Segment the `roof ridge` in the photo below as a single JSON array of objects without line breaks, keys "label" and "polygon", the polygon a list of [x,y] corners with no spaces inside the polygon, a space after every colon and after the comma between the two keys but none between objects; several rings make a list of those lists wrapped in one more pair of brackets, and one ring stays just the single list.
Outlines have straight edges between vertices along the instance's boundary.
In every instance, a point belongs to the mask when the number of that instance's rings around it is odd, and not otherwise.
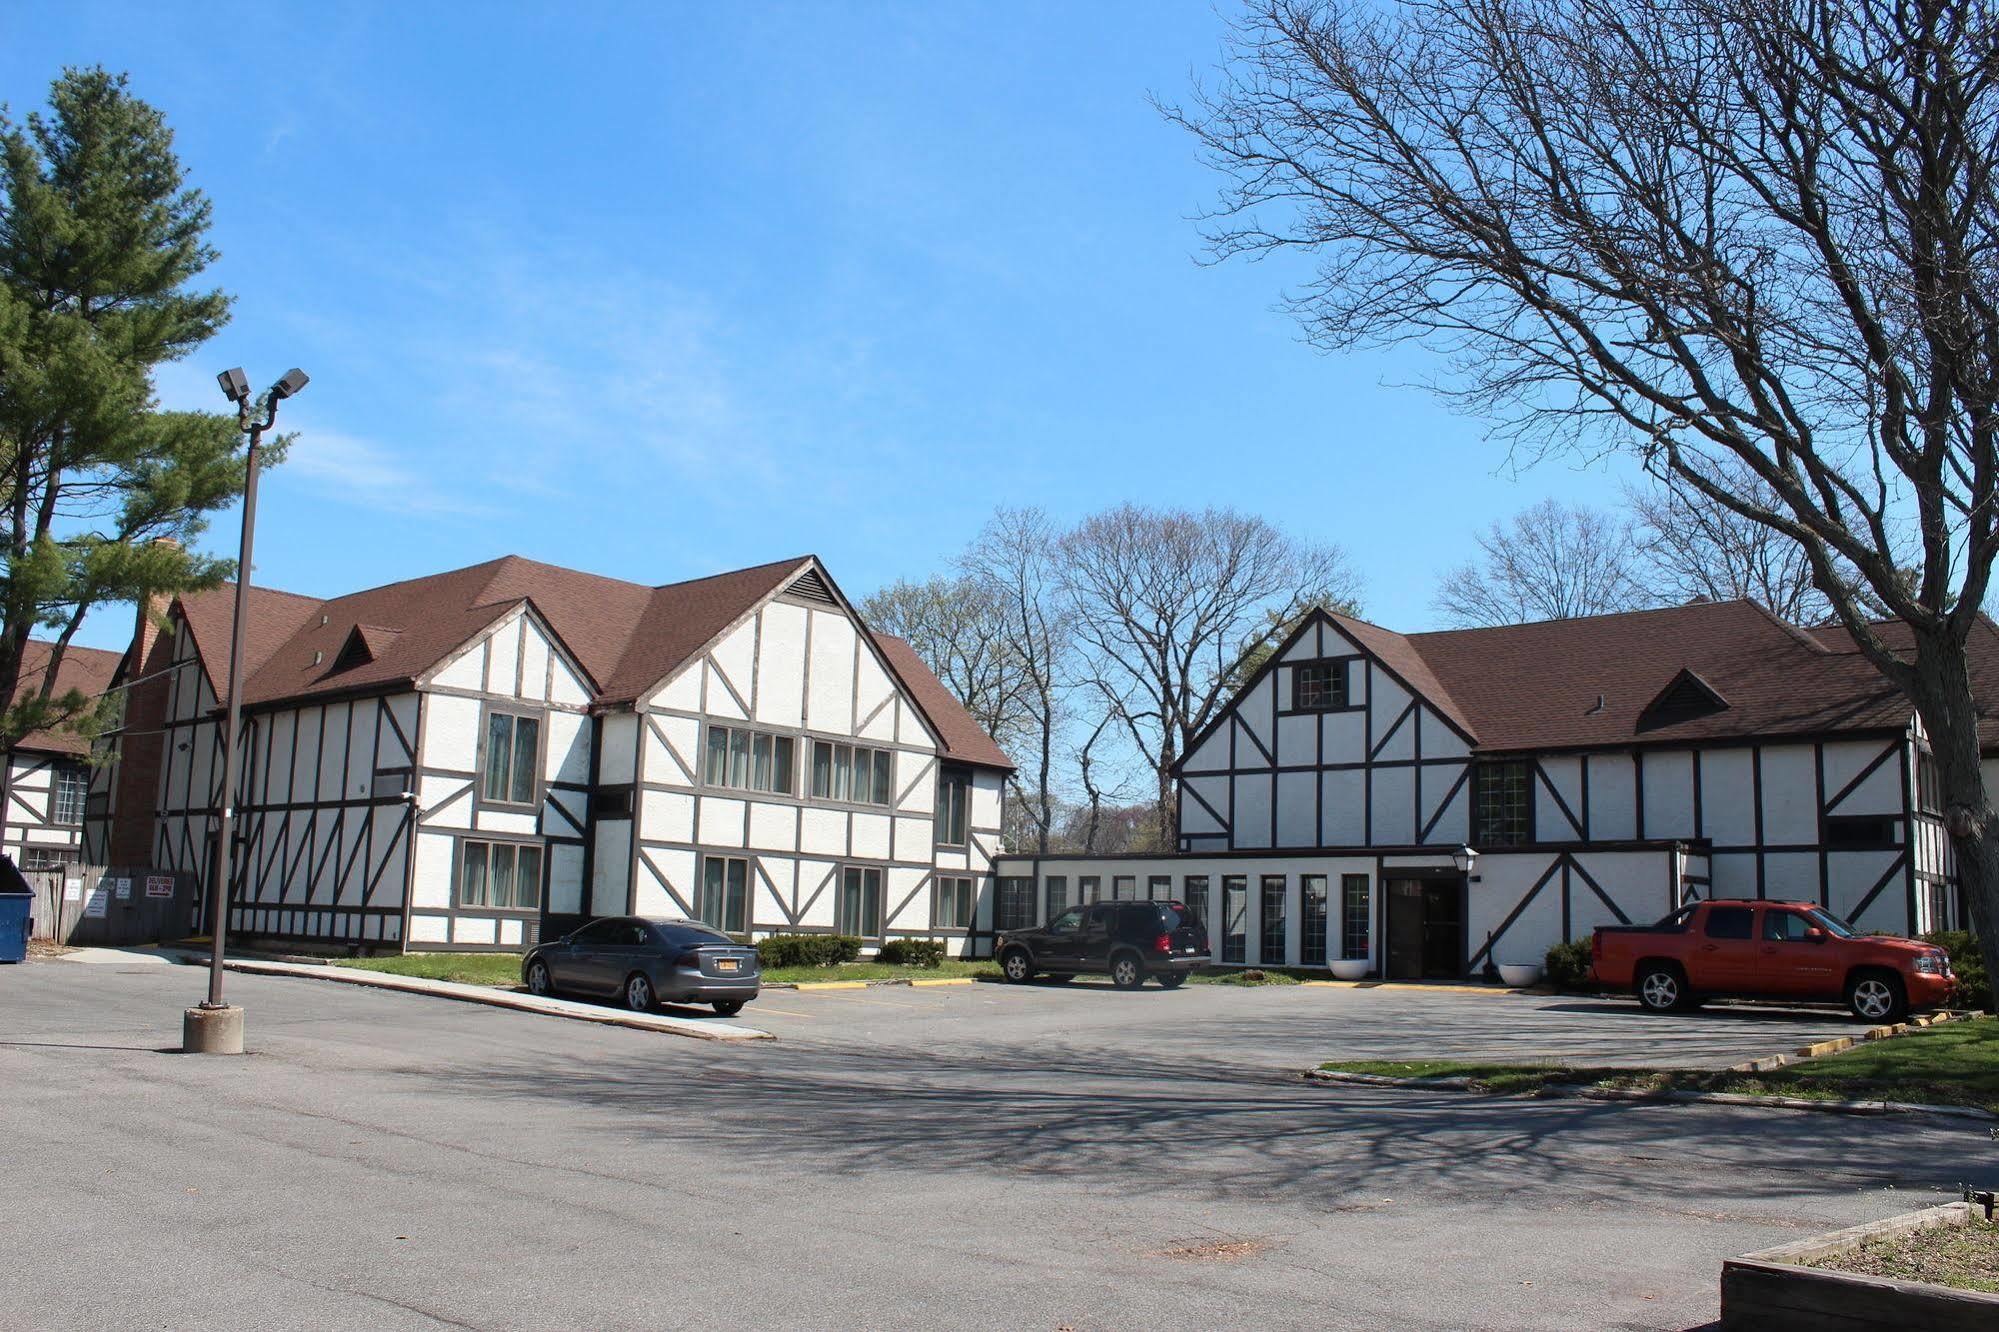
[{"label": "roof ridge", "polygon": [[800,556],[715,572],[707,575],[652,586],[649,591],[659,592],[688,587],[694,584],[727,577],[738,576],[781,567],[792,567],[807,561],[823,564],[815,554],[808,553]]},{"label": "roof ridge", "polygon": [[1696,611],[1741,604],[1751,606],[1774,619],[1773,614],[1745,596],[1719,599],[1690,601],[1667,606],[1645,607],[1587,615],[1546,617],[1541,619],[1493,625],[1478,625],[1416,631],[1395,631],[1410,639],[1453,635],[1468,635],[1553,625],[1635,618],[1684,611]]}]

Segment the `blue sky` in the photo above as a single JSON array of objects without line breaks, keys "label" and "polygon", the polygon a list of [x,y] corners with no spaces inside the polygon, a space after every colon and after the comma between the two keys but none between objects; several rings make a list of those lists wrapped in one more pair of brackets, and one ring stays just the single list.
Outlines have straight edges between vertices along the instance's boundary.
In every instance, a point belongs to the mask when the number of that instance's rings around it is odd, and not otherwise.
[{"label": "blue sky", "polygon": [[[278,6],[28,5],[0,10],[0,94],[17,116],[39,104],[61,64],[103,63],[167,113],[192,179],[214,200],[215,281],[238,298],[229,329],[158,384],[167,405],[217,407],[214,371],[241,363],[261,385],[296,363],[314,376],[283,422],[303,432],[291,462],[267,476],[260,509],[258,582],[325,596],[512,552],[650,584],[815,551],[852,595],[940,568],[998,504],[1041,505],[1064,519],[1119,502],[1236,506],[1347,550],[1364,581],[1368,616],[1402,628],[1428,627],[1436,576],[1467,555],[1473,529],[1551,493],[1602,502],[1615,496],[1616,476],[1549,463],[1512,479],[1499,445],[1412,384],[1438,368],[1420,353],[1330,357],[1311,351],[1273,303],[1306,270],[1288,262],[1201,267],[1194,214],[1216,183],[1146,95],[1178,96],[1219,54],[1223,22],[1204,0],[1128,4]],[[122,646],[130,617],[110,611],[85,630],[86,642]],[[210,537],[233,554],[233,514]]]}]

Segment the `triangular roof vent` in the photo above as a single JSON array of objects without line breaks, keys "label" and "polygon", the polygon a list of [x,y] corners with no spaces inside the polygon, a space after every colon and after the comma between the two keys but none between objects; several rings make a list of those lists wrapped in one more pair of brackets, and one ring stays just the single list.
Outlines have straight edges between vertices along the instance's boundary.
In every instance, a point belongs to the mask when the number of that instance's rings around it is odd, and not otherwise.
[{"label": "triangular roof vent", "polygon": [[827,605],[837,605],[831,588],[816,567],[808,570],[786,588],[786,594],[800,599]]},{"label": "triangular roof vent", "polygon": [[1669,726],[1727,710],[1731,705],[1713,686],[1691,669],[1683,668],[1640,714],[1637,729],[1643,731]]},{"label": "triangular roof vent", "polygon": [[356,624],[349,632],[333,662],[328,674],[337,674],[375,661],[394,641],[399,631],[382,627]]}]

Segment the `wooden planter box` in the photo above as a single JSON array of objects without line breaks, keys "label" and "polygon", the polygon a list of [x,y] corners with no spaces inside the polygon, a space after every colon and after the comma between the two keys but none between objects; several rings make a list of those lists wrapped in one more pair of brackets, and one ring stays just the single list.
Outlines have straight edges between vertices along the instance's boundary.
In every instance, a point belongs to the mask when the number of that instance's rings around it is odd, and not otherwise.
[{"label": "wooden planter box", "polygon": [[1969,1203],[1960,1202],[1915,1212],[1726,1260],[1721,1276],[1721,1326],[1731,1332],[1854,1332],[1858,1329],[1924,1329],[1928,1332],[1990,1332],[1999,1326],[1999,1295],[1800,1266],[1806,1261],[1856,1247],[1864,1240],[1889,1237],[1931,1227],[1964,1225],[1981,1214]]}]

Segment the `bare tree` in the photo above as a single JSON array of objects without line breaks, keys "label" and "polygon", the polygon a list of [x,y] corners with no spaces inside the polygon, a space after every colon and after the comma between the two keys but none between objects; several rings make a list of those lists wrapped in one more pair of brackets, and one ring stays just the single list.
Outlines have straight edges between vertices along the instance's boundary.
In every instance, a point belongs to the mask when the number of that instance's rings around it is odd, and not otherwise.
[{"label": "bare tree", "polygon": [[1074,633],[1084,659],[1082,679],[1144,760],[1154,779],[1161,828],[1177,827],[1172,769],[1188,743],[1225,701],[1232,670],[1243,654],[1265,634],[1274,614],[1280,623],[1317,598],[1354,602],[1358,584],[1338,548],[1295,541],[1262,519],[1226,510],[1166,511],[1127,505],[1090,516],[1061,540],[1062,579],[1074,609]]},{"label": "bare tree", "polygon": [[1619,515],[1547,498],[1517,514],[1504,526],[1497,522],[1475,537],[1481,556],[1451,571],[1443,580],[1433,606],[1454,626],[1475,627],[1580,617],[1637,609],[1657,603],[1632,544],[1630,524]]},{"label": "bare tree", "polygon": [[[1230,179],[1209,233],[1218,256],[1306,250],[1319,265],[1293,306],[1322,346],[1424,341],[1451,359],[1443,390],[1538,448],[1630,449],[1655,473],[1798,543],[1836,619],[1919,714],[1942,774],[1947,832],[1989,963],[1999,963],[1999,837],[1982,774],[1966,643],[1986,599],[1999,532],[1999,25],[1992,0],[1681,0],[1665,6],[1606,0],[1426,0],[1388,5],[1321,0],[1255,0],[1238,25],[1231,63],[1179,119]],[[1908,649],[1876,631],[1855,582],[1909,627]],[[1744,490],[1735,479],[1744,467],[1767,491]]]},{"label": "bare tree", "polygon": [[977,578],[963,575],[933,577],[920,583],[899,581],[867,597],[858,608],[869,627],[904,639],[988,734],[1005,749],[1024,734],[1020,673],[1005,606],[996,594]]},{"label": "bare tree", "polygon": [[[1832,614],[1827,600],[1813,587],[1811,564],[1799,543],[1767,524],[1755,521],[1684,486],[1656,477],[1644,487],[1626,485],[1623,500],[1633,516],[1632,539],[1645,567],[1645,582],[1667,604],[1743,598],[1757,602],[1793,624],[1823,623]],[[1725,467],[1730,474],[1729,488],[1767,506],[1779,500],[1746,466]]]},{"label": "bare tree", "polygon": [[1069,607],[1061,592],[1054,556],[1061,535],[1040,509],[998,509],[959,562],[965,575],[982,589],[1007,637],[1013,672],[1013,703],[1021,752],[1012,755],[1020,766],[1014,784],[1038,853],[1047,853],[1055,815],[1054,772],[1057,735],[1073,657]]}]

